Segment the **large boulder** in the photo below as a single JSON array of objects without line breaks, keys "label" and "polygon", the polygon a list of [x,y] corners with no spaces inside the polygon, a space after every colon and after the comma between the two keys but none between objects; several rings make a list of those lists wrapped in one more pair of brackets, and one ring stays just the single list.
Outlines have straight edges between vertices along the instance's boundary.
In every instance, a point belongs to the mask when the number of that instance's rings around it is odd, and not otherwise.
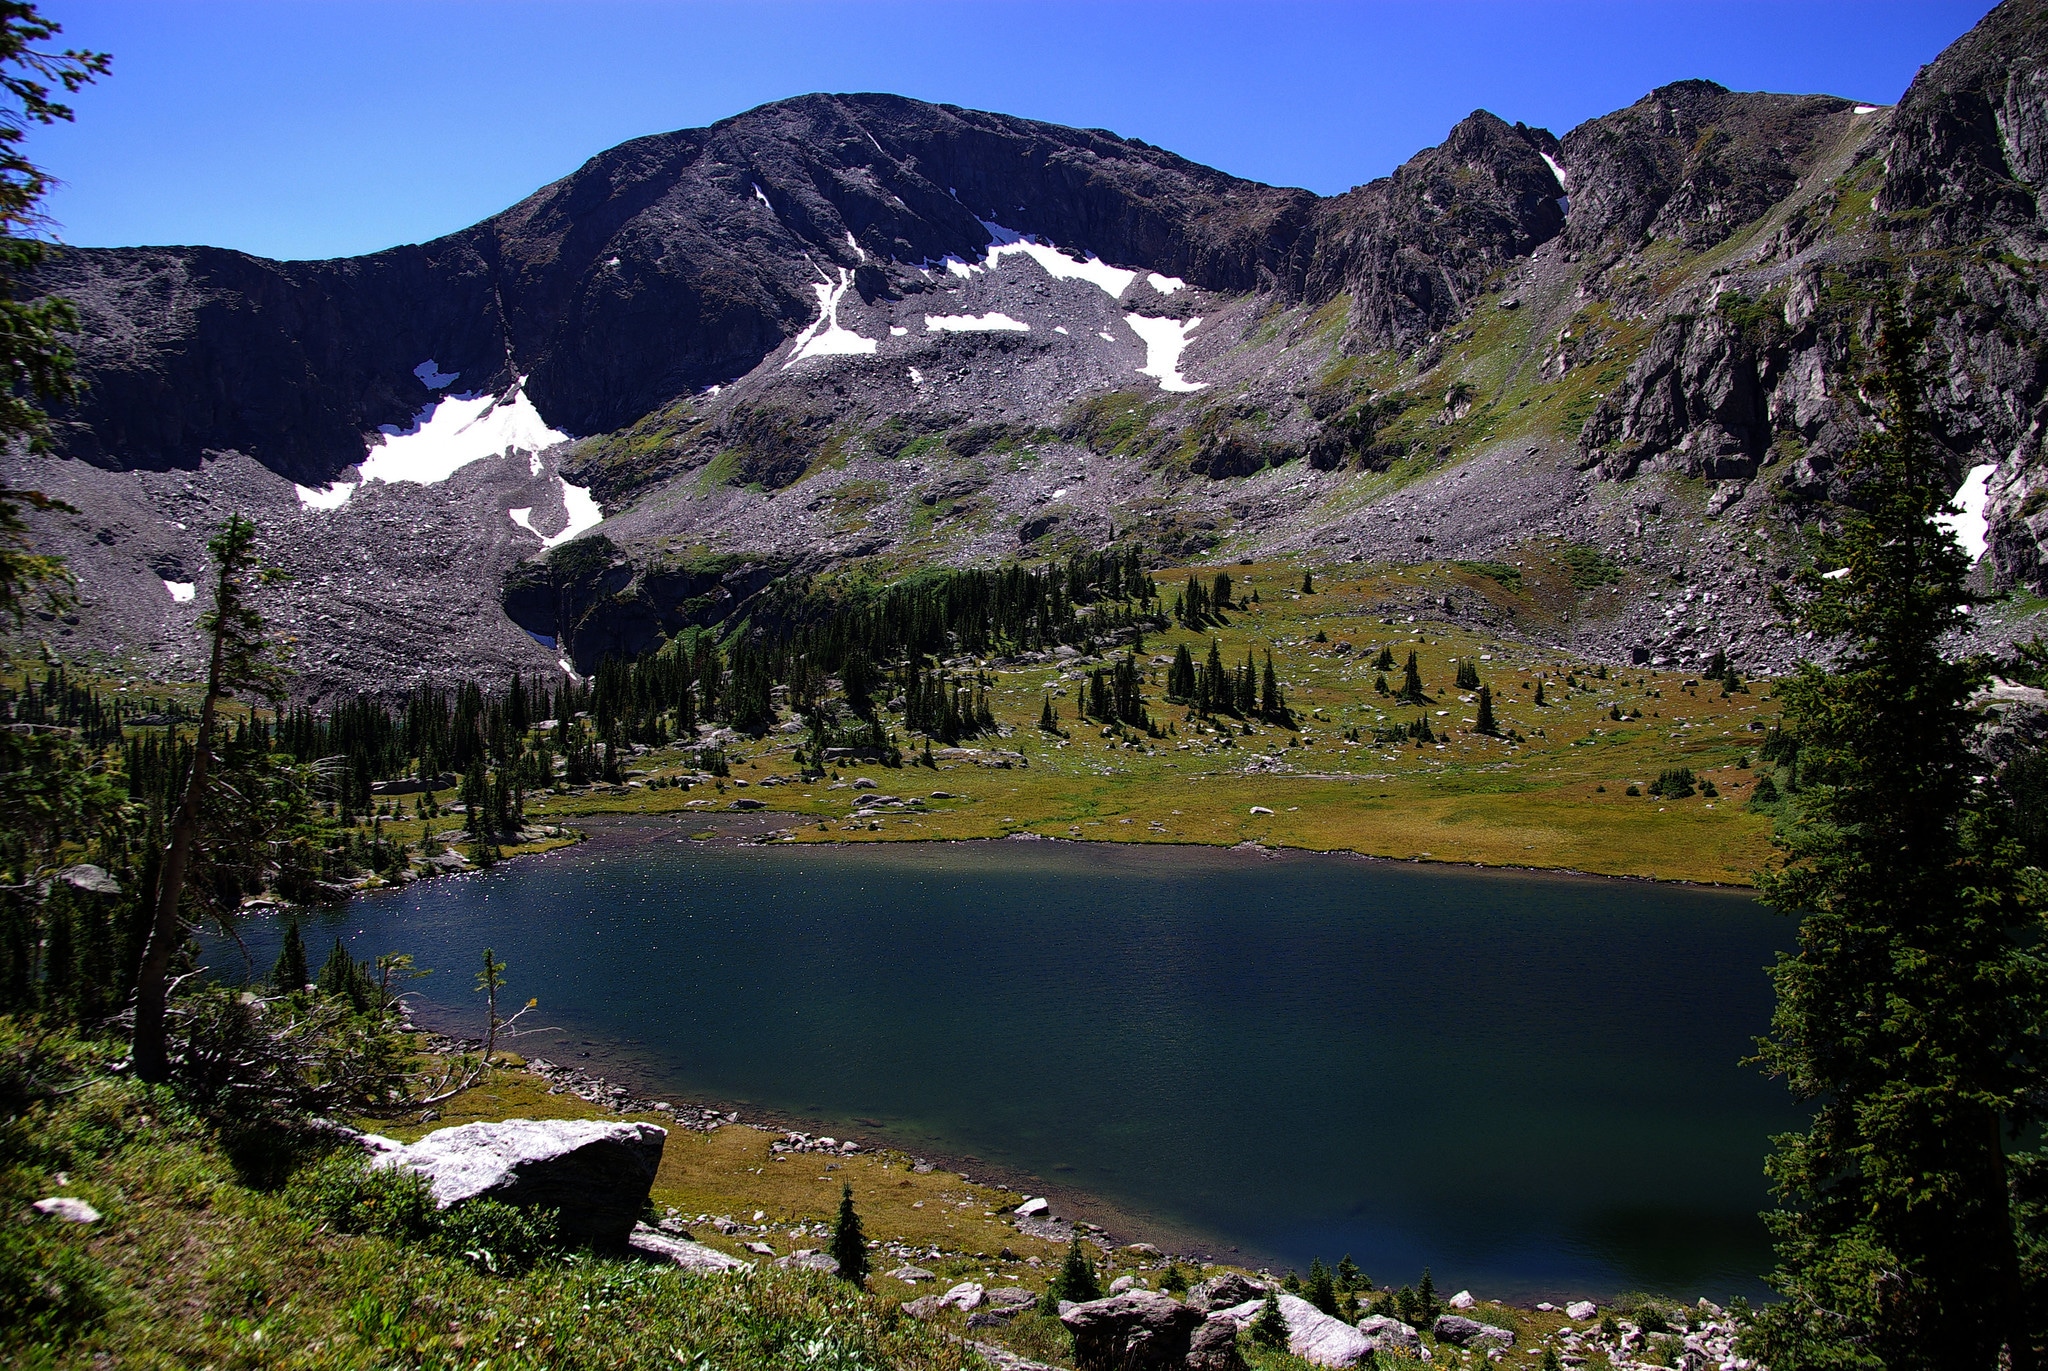
[{"label": "large boulder", "polygon": [[1082,1371],[1182,1371],[1195,1329],[1205,1321],[1202,1312],[1158,1292],[1134,1290],[1113,1297],[1082,1303],[1062,1313],[1061,1320],[1073,1334],[1075,1364]]},{"label": "large boulder", "polygon": [[1194,1330],[1184,1364],[1186,1371],[1245,1371],[1245,1363],[1237,1345],[1239,1329],[1235,1320],[1218,1315],[1210,1317]]},{"label": "large boulder", "polygon": [[1356,1328],[1375,1349],[1411,1355],[1419,1354],[1422,1347],[1421,1336],[1415,1328],[1397,1319],[1382,1314],[1362,1319]]},{"label": "large boulder", "polygon": [[411,1145],[379,1153],[370,1163],[376,1167],[403,1167],[427,1177],[436,1205],[443,1209],[472,1198],[486,1197],[522,1207],[544,1207],[558,1210],[563,1235],[598,1247],[624,1248],[646,1201],[662,1155],[667,1130],[651,1124],[581,1120],[511,1120],[494,1123],[477,1123],[437,1130]]},{"label": "large boulder", "polygon": [[1280,1311],[1288,1326],[1290,1352],[1314,1365],[1339,1368],[1353,1367],[1370,1361],[1376,1346],[1357,1329],[1340,1319],[1324,1313],[1304,1299],[1283,1292],[1278,1297]]},{"label": "large boulder", "polygon": [[1458,1315],[1445,1314],[1436,1319],[1432,1332],[1438,1341],[1462,1348],[1493,1346],[1506,1347],[1514,1344],[1516,1337],[1512,1331]]},{"label": "large boulder", "polygon": [[1252,1300],[1263,1299],[1266,1287],[1238,1273],[1226,1273],[1198,1283],[1190,1290],[1187,1299],[1189,1305],[1206,1313],[1231,1308]]}]

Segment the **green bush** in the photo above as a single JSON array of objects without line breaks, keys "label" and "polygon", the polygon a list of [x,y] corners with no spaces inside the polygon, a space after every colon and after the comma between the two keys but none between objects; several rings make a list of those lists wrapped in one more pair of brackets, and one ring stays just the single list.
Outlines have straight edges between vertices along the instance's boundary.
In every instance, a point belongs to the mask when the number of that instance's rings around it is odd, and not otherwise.
[{"label": "green bush", "polygon": [[441,1216],[433,1244],[450,1255],[460,1256],[476,1268],[498,1275],[518,1274],[565,1250],[556,1210],[544,1208],[521,1208],[490,1199],[472,1199],[450,1209]]},{"label": "green bush", "polygon": [[1649,787],[1649,793],[1653,796],[1675,799],[1689,797],[1695,794],[1696,778],[1694,772],[1688,767],[1665,769]]},{"label": "green bush", "polygon": [[423,1244],[444,1255],[458,1257],[491,1274],[516,1275],[564,1249],[556,1210],[523,1209],[488,1199],[472,1199],[445,1211],[437,1210],[427,1180],[415,1172],[397,1169],[372,1169],[360,1155],[337,1152],[303,1169],[286,1185],[285,1202],[300,1219],[335,1231]]}]

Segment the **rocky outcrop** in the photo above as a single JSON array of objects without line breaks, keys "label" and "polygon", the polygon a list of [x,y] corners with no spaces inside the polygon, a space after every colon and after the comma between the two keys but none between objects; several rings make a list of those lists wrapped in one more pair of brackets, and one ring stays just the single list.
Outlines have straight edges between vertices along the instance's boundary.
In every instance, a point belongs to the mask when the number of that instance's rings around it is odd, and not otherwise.
[{"label": "rocky outcrop", "polygon": [[438,1130],[408,1146],[381,1150],[372,1159],[372,1166],[405,1168],[427,1177],[436,1204],[443,1209],[470,1199],[486,1197],[517,1206],[555,1209],[564,1235],[597,1247],[620,1248],[627,1244],[649,1192],[661,1158],[667,1131],[652,1124],[562,1120],[511,1120],[494,1123],[475,1123]]},{"label": "rocky outcrop", "polygon": [[1155,1291],[1131,1291],[1110,1298],[1077,1304],[1061,1314],[1061,1320],[1073,1335],[1075,1364],[1082,1371],[1177,1371],[1185,1365],[1195,1330],[1205,1322],[1202,1312]]},{"label": "rocky outcrop", "polygon": [[1516,1337],[1512,1331],[1488,1324],[1460,1315],[1445,1314],[1438,1317],[1432,1329],[1433,1336],[1440,1342],[1462,1348],[1508,1347],[1515,1343]]},{"label": "rocky outcrop", "polygon": [[[1323,1313],[1305,1300],[1282,1291],[1275,1296],[1288,1332],[1288,1351],[1314,1365],[1330,1367],[1352,1367],[1367,1364],[1379,1348],[1397,1346],[1388,1340],[1372,1338],[1340,1319]],[[1241,1329],[1249,1329],[1265,1307],[1265,1296],[1217,1313],[1214,1318],[1232,1322]]]},{"label": "rocky outcrop", "polygon": [[594,673],[597,663],[610,656],[632,657],[650,651],[688,627],[709,627],[735,620],[755,604],[755,597],[791,568],[789,563],[767,558],[716,557],[689,561],[632,561],[602,534],[593,534],[557,548],[541,559],[520,564],[506,577],[502,602],[509,618],[529,633],[549,640],[584,674]]},{"label": "rocky outcrop", "polygon": [[639,1256],[673,1265],[691,1272],[714,1273],[748,1269],[751,1264],[690,1239],[669,1234],[643,1223],[635,1223],[626,1240],[627,1249]]},{"label": "rocky outcrop", "polygon": [[1206,1313],[1233,1308],[1250,1301],[1263,1299],[1268,1288],[1239,1273],[1227,1272],[1205,1280],[1192,1287],[1187,1296],[1188,1305]]},{"label": "rocky outcrop", "polygon": [[1557,139],[1545,130],[1510,124],[1481,109],[1460,122],[1441,146],[1421,152],[1388,176],[1318,205],[1310,233],[1298,251],[1301,294],[1314,305],[1348,292],[1350,304],[1347,344],[1357,349],[1413,349],[1463,312],[1490,276],[1514,258],[1528,254],[1565,228],[1560,185],[1543,156],[1557,149]]},{"label": "rocky outcrop", "polygon": [[1713,312],[1704,316],[1680,315],[1668,319],[1631,367],[1625,386],[1597,409],[1580,436],[1582,465],[1597,465],[1606,479],[1626,479],[1648,459],[1679,467],[1689,475],[1720,480],[1752,477],[1771,440],[1770,414],[1762,384],[1755,341],[1725,315]]}]

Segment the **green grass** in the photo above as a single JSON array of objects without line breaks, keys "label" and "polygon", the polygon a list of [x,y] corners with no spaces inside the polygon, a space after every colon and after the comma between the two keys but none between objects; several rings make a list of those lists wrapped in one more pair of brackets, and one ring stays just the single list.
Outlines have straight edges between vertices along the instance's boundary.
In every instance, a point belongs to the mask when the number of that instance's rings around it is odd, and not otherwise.
[{"label": "green grass", "polygon": [[[732,749],[732,778],[721,787],[597,790],[535,799],[528,812],[542,822],[590,813],[716,811],[747,794],[785,816],[794,841],[858,842],[999,837],[1019,832],[1093,841],[1267,845],[1745,885],[1770,856],[1770,820],[1743,805],[1754,775],[1735,766],[1775,714],[1766,683],[1724,701],[1716,688],[1683,689],[1684,674],[1610,668],[1608,681],[1571,654],[1454,624],[1381,622],[1388,603],[1415,603],[1461,585],[1513,609],[1524,624],[1597,613],[1599,598],[1578,590],[1570,545],[1539,545],[1516,556],[1519,588],[1451,566],[1318,568],[1318,595],[1299,596],[1300,562],[1230,567],[1240,594],[1260,593],[1261,603],[1218,629],[1151,635],[1144,645],[1148,705],[1165,736],[1131,746],[1076,718],[1079,685],[1054,665],[991,664],[990,705],[1009,735],[967,744],[978,752],[938,758],[937,769],[848,767],[814,782],[760,788],[767,776],[797,779],[790,741],[776,735]],[[1162,701],[1164,664],[1181,642],[1200,660],[1213,635],[1230,665],[1271,648],[1298,727],[1205,723]],[[1372,746],[1373,728],[1405,724],[1416,715],[1372,691],[1378,647],[1419,655],[1438,746]],[[896,795],[956,794],[872,828],[850,824],[853,778],[863,774]],[[1472,660],[1493,692],[1500,723],[1525,735],[1520,743],[1470,733],[1474,705],[1452,686],[1458,660]],[[1679,765],[1715,779],[1721,799],[1647,800],[1624,793]],[[682,772],[679,753],[656,753],[638,761],[651,783]],[[1044,695],[1051,694],[1067,739],[1049,738],[1035,728]],[[1278,774],[1247,765],[1255,755],[1278,759]],[[1186,570],[1157,573],[1169,596]],[[1537,680],[1545,683],[1546,707],[1532,705]],[[1612,720],[1614,706],[1642,719]]]}]

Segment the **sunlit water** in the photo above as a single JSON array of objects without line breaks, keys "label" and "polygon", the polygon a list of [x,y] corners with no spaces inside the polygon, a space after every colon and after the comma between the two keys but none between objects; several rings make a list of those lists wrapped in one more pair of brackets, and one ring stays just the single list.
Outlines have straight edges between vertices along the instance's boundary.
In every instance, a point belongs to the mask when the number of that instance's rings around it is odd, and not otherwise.
[{"label": "sunlit water", "polygon": [[[1053,1195],[1057,1209],[1236,1260],[1300,1265],[1349,1253],[1380,1282],[1412,1282],[1428,1264],[1440,1288],[1525,1297],[1647,1288],[1687,1295],[1761,1294],[1763,1161],[1769,1135],[1798,1123],[1779,1087],[1739,1064],[1770,1011],[1765,968],[1792,928],[1742,895],[1684,887],[1213,849],[1034,843],[742,848],[691,843],[669,826],[624,824],[573,850],[357,901],[307,918],[306,939],[316,968],[338,933],[357,957],[402,948],[438,973],[421,982],[423,1021],[478,1031],[473,965],[487,944],[510,966],[508,992],[564,1031],[521,1040],[520,1050],[583,1065],[673,1100],[709,1099],[957,1163]],[[259,971],[275,953],[275,926],[245,930]],[[216,967],[239,975],[239,956],[213,946]]]}]

